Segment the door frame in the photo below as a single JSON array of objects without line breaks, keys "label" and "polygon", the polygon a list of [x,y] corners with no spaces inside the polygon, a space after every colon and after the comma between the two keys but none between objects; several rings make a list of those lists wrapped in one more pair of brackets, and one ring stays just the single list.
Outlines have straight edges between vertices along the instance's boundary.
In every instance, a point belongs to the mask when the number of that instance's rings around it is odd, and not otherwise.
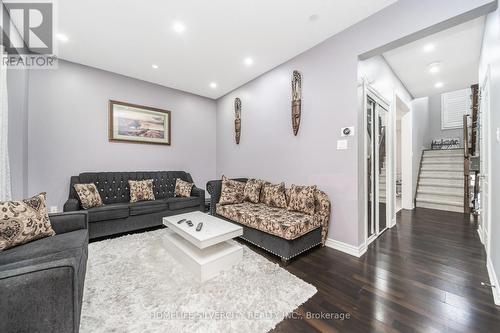
[{"label": "door frame", "polygon": [[[405,150],[403,149],[399,149],[397,143],[397,121],[398,107],[400,103],[406,110],[403,118],[401,118],[401,145],[403,141],[403,138],[407,138],[411,142],[412,139],[411,124],[406,124],[406,122],[411,121],[411,107],[402,97],[398,92],[394,91],[393,95],[393,99],[391,104],[390,119],[392,126],[390,145],[390,149],[392,160],[391,170],[392,172],[391,187],[394,194],[391,203],[391,228],[396,225],[396,190],[397,160],[399,158],[401,159],[402,179],[402,184],[409,183],[410,185],[410,194],[413,198],[412,187],[412,175],[411,164],[412,155],[411,148]],[[402,185],[402,195],[401,197],[402,209],[412,209],[415,207],[407,207],[406,203],[403,200],[403,193],[408,194],[407,186]],[[403,128],[403,124],[408,125]],[[402,156],[398,156],[400,151]]]},{"label": "door frame", "polygon": [[[491,140],[491,135],[492,135],[490,122],[491,110],[490,95],[491,97],[490,74],[490,65],[488,65],[486,71],[484,80],[480,88],[481,96],[480,107],[487,104],[486,110],[480,110],[481,114],[481,135],[483,139],[480,148],[480,154],[484,156],[483,160],[487,165],[486,175],[487,185],[487,202],[486,206],[487,210],[486,215],[486,223],[481,216],[481,223],[480,223],[483,242],[486,242],[485,249],[488,257],[490,257],[491,249]],[[485,197],[483,194],[484,187],[481,183],[481,201],[482,203]],[[484,100],[484,96],[483,92],[485,88],[488,92],[488,100]],[[483,177],[480,177],[480,183],[484,182]],[[481,211],[483,211],[483,205],[481,202]],[[484,223],[488,227],[484,228]],[[483,176],[481,171],[479,175]]]},{"label": "door frame", "polygon": [[[379,222],[375,223],[375,233],[368,238],[368,225],[367,221],[368,217],[368,211],[367,207],[368,201],[368,194],[367,190],[368,184],[368,179],[367,175],[368,167],[367,159],[368,143],[368,139],[366,131],[368,123],[367,122],[367,106],[368,96],[384,108],[388,114],[386,137],[386,145],[388,145],[389,140],[393,140],[393,125],[390,120],[392,107],[390,102],[383,97],[383,96],[365,80],[363,82],[363,153],[363,190],[364,194],[363,199],[363,205],[364,217],[363,221],[364,227],[364,243],[366,247],[377,238],[382,233],[392,225],[390,214],[386,214],[386,226],[383,230],[379,230]],[[386,167],[386,202],[392,202],[395,193],[387,179],[392,179],[393,175],[391,168]],[[389,152],[390,147],[386,153],[386,165],[392,166],[393,162],[393,156]],[[386,210],[390,212],[388,204]],[[378,216],[376,216],[375,221],[378,221]],[[378,195],[377,197],[376,203],[378,203]]]}]

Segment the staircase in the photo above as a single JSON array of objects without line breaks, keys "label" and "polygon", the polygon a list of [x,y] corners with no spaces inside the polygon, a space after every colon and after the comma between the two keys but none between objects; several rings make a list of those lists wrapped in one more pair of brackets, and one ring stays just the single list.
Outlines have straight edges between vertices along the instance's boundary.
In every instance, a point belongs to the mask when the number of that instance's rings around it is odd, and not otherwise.
[{"label": "staircase", "polygon": [[425,150],[422,157],[421,167],[417,190],[416,201],[416,207],[420,207],[434,209],[457,212],[464,212],[464,156],[463,149],[450,149],[448,150]]}]

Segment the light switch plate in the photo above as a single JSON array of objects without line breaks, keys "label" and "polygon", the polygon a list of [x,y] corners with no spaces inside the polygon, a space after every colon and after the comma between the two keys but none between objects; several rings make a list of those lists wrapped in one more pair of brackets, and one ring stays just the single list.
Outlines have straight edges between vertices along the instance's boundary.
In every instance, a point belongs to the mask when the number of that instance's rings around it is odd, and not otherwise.
[{"label": "light switch plate", "polygon": [[496,137],[497,143],[500,143],[500,128],[497,128],[496,131]]},{"label": "light switch plate", "polygon": [[346,140],[337,140],[337,150],[346,150],[348,147],[348,141]]},{"label": "light switch plate", "polygon": [[49,208],[50,213],[57,213],[58,209],[57,206],[50,206],[50,210]]},{"label": "light switch plate", "polygon": [[353,136],[354,134],[354,126],[350,126],[352,127],[345,127],[341,128],[341,135],[342,137],[349,136]]}]

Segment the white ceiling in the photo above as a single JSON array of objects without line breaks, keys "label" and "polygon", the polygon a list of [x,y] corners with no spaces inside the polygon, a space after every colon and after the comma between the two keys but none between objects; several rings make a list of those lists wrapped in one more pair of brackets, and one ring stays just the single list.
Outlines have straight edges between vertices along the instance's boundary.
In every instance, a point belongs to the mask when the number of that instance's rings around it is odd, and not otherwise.
[{"label": "white ceiling", "polygon": [[[136,0],[58,0],[58,32],[66,34],[70,41],[58,44],[60,58],[212,98],[217,98],[317,44],[331,36],[378,11],[397,0],[187,0],[172,1],[158,0],[142,1]],[[181,34],[175,33],[172,27],[177,20],[184,23],[185,31]],[[243,64],[245,57],[251,57],[255,63],[249,67]],[[214,89],[209,87],[210,82],[216,82],[218,86]],[[154,70],[151,64],[156,64],[160,67]]]},{"label": "white ceiling", "polygon": [[[478,82],[479,59],[485,21],[484,16],[473,20],[413,42],[385,53],[384,57],[393,70],[413,96],[417,98],[465,88]],[[429,73],[429,63],[440,62],[440,72],[433,74]],[[424,48],[430,44],[435,45],[434,51],[425,52]],[[442,82],[443,86],[439,89],[434,86],[438,82]]]}]

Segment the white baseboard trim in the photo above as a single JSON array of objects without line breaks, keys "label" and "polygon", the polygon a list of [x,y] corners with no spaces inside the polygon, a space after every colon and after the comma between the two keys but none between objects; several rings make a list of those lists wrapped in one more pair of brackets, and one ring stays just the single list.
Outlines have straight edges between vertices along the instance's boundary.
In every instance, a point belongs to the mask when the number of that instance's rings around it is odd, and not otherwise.
[{"label": "white baseboard trim", "polygon": [[359,258],[360,257],[365,253],[367,249],[366,245],[361,245],[358,247],[339,241],[329,238],[327,238],[325,245],[326,246],[337,250],[348,254]]},{"label": "white baseboard trim", "polygon": [[500,291],[499,289],[500,287],[498,283],[498,279],[492,263],[490,258],[488,256],[487,261],[487,269],[490,281],[490,285],[494,286],[496,286],[491,288],[493,293],[494,303],[498,306],[500,306]]},{"label": "white baseboard trim", "polygon": [[483,235],[483,230],[481,225],[479,225],[477,230],[481,243],[484,244]]}]

